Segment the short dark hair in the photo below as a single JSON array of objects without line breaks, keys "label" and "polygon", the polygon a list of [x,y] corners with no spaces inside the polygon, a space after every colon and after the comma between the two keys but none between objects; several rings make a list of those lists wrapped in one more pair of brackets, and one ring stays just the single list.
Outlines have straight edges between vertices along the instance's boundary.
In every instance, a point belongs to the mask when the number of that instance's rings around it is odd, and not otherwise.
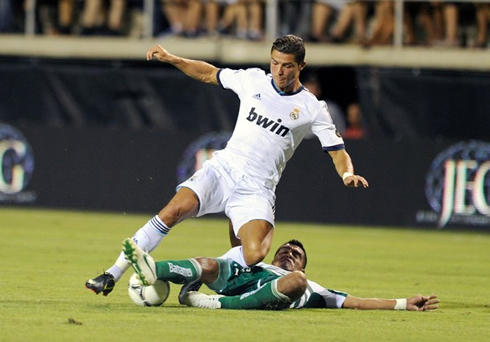
[{"label": "short dark hair", "polygon": [[305,48],[304,44],[303,39],[297,36],[290,34],[282,36],[276,39],[272,45],[271,51],[276,50],[282,53],[289,54],[293,54],[297,63],[300,64],[304,62],[306,51],[305,53]]},{"label": "short dark hair", "polygon": [[[306,268],[307,262],[307,254],[305,249],[301,241],[294,239],[292,239],[287,242],[282,245],[284,245],[288,244],[297,246],[303,250],[305,258],[305,260],[303,268]],[[276,253],[277,255],[277,252]]]}]

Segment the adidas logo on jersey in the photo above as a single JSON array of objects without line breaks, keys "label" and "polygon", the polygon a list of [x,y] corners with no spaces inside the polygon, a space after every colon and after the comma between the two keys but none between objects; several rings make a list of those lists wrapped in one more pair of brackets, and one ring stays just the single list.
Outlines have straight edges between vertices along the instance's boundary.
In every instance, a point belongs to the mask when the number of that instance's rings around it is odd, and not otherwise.
[{"label": "adidas logo on jersey", "polygon": [[260,100],[261,100],[261,96],[259,92],[258,94],[253,95],[253,98]]}]

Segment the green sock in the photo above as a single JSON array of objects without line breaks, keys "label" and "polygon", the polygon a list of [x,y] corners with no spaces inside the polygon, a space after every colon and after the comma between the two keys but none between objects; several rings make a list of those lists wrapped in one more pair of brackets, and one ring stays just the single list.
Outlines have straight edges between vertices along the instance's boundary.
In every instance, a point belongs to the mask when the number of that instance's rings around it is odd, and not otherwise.
[{"label": "green sock", "polygon": [[278,310],[288,308],[292,301],[285,295],[277,291],[277,280],[268,283],[258,289],[241,295],[233,296],[227,296],[219,298],[221,304],[221,308],[226,309],[255,309]]},{"label": "green sock", "polygon": [[169,281],[176,284],[183,284],[200,278],[202,273],[202,269],[199,263],[194,259],[187,259],[185,260],[172,260],[162,261],[156,262],[156,268],[157,278],[161,280]]}]

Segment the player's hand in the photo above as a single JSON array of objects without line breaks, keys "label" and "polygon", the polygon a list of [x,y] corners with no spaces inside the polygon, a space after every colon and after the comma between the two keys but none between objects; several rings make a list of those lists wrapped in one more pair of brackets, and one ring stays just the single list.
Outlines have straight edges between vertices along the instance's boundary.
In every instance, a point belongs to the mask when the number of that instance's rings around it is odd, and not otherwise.
[{"label": "player's hand", "polygon": [[350,187],[361,187],[361,186],[368,189],[369,185],[367,181],[364,177],[357,175],[351,175],[353,176],[349,176],[344,179],[344,185]]},{"label": "player's hand", "polygon": [[407,310],[412,311],[426,311],[438,309],[439,305],[439,300],[438,300],[436,295],[425,296],[419,295],[418,295],[408,298],[407,299]]},{"label": "player's hand", "polygon": [[160,61],[165,61],[166,57],[170,55],[169,54],[161,45],[157,45],[148,49],[146,56],[148,62],[154,58],[155,58]]}]

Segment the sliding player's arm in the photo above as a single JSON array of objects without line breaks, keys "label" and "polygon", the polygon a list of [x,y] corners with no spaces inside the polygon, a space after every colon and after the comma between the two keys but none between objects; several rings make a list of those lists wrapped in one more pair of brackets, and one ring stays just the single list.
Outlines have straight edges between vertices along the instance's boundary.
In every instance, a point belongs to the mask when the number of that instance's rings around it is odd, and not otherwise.
[{"label": "sliding player's arm", "polygon": [[418,295],[404,299],[392,299],[370,298],[361,298],[348,295],[345,300],[342,307],[352,309],[375,310],[397,310],[420,311],[425,311],[434,310],[438,308],[439,301],[435,295],[427,296]]}]

